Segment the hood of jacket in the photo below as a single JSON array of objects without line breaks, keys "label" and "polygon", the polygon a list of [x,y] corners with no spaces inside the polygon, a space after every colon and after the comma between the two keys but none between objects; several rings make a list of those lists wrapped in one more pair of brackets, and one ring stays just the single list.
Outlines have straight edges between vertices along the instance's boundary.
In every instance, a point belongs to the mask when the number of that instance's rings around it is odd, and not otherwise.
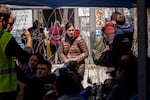
[{"label": "hood of jacket", "polygon": [[127,24],[123,25],[115,25],[115,34],[125,34],[125,33],[129,34],[133,34],[134,33],[134,29],[133,25]]}]

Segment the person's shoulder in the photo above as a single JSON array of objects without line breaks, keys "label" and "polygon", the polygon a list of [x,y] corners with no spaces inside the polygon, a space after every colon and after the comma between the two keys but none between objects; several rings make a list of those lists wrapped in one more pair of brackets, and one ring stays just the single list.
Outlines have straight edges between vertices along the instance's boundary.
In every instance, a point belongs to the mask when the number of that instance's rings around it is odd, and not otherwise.
[{"label": "person's shoulder", "polygon": [[123,83],[119,83],[115,85],[111,88],[117,91],[126,90],[128,90],[128,88],[127,84]]},{"label": "person's shoulder", "polygon": [[11,37],[9,42],[16,43],[18,42],[16,40],[13,36]]},{"label": "person's shoulder", "polygon": [[120,25],[116,24],[115,27],[119,29],[119,28],[122,29],[133,28],[135,27],[131,24],[127,23],[123,25]]},{"label": "person's shoulder", "polygon": [[78,35],[80,36],[76,37],[75,41],[77,42],[75,43],[81,43],[85,42],[83,36],[82,35]]},{"label": "person's shoulder", "polygon": [[12,38],[13,36],[10,32],[4,31],[3,30],[1,34],[0,32],[0,37],[8,37]]},{"label": "person's shoulder", "polygon": [[76,40],[80,40],[84,38],[82,37],[84,36],[80,35],[76,38]]},{"label": "person's shoulder", "polygon": [[110,21],[106,23],[105,26],[113,26],[115,24],[111,21]]}]

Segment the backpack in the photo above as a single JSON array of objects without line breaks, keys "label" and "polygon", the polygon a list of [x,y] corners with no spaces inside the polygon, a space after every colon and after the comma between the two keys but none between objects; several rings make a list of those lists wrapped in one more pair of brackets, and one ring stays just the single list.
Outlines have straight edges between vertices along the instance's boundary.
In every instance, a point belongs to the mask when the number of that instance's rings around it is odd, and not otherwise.
[{"label": "backpack", "polygon": [[131,33],[127,33],[129,34],[123,33],[125,34],[116,34],[113,41],[113,45],[112,43],[113,47],[112,45],[113,49],[114,49],[118,51],[120,51],[121,50],[122,52],[122,48],[124,48],[123,51],[127,51],[131,50],[133,38],[133,34]]},{"label": "backpack", "polygon": [[102,53],[99,59],[98,60],[97,64],[102,66],[111,67],[112,65],[112,51],[109,49],[103,52]]},{"label": "backpack", "polygon": [[133,26],[129,24],[130,25],[127,24],[122,26],[115,25],[115,30],[116,28],[115,35],[113,42],[113,46],[114,45],[118,47],[124,47],[124,49],[131,49],[132,45],[134,31],[134,27]]},{"label": "backpack", "polygon": [[114,38],[115,34],[115,27],[113,23],[111,22],[107,22],[105,26],[102,28],[102,33],[103,31],[104,38],[107,44],[111,44]]},{"label": "backpack", "polygon": [[117,34],[114,39],[112,46],[112,61],[113,65],[115,65],[119,62],[118,61],[123,53],[131,51],[132,43],[128,35],[126,34]]},{"label": "backpack", "polygon": [[106,47],[106,45],[103,35],[102,37],[96,38],[94,45],[94,47],[92,51],[92,55],[94,63],[97,65],[98,63],[98,61],[102,53]]}]

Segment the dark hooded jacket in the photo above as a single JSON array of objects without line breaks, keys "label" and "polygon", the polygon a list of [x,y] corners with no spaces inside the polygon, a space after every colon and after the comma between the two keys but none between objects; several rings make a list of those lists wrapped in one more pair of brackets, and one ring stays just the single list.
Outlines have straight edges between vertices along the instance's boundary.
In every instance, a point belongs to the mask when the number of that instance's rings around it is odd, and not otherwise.
[{"label": "dark hooded jacket", "polygon": [[[131,44],[132,44],[133,36],[134,31],[134,27],[133,26],[129,24],[124,24],[126,25],[115,25],[115,37],[117,37],[119,35],[123,37],[124,38],[120,38],[123,39],[119,41],[121,42],[125,42]],[[115,40],[114,39],[114,41],[115,41]]]}]

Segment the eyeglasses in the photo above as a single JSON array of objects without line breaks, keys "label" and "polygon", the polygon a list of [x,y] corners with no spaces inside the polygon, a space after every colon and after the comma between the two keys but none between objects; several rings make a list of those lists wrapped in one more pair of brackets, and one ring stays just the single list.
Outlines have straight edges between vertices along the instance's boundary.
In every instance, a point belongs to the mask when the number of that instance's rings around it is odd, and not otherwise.
[{"label": "eyeglasses", "polygon": [[11,26],[13,26],[15,24],[13,23],[7,23]]}]

